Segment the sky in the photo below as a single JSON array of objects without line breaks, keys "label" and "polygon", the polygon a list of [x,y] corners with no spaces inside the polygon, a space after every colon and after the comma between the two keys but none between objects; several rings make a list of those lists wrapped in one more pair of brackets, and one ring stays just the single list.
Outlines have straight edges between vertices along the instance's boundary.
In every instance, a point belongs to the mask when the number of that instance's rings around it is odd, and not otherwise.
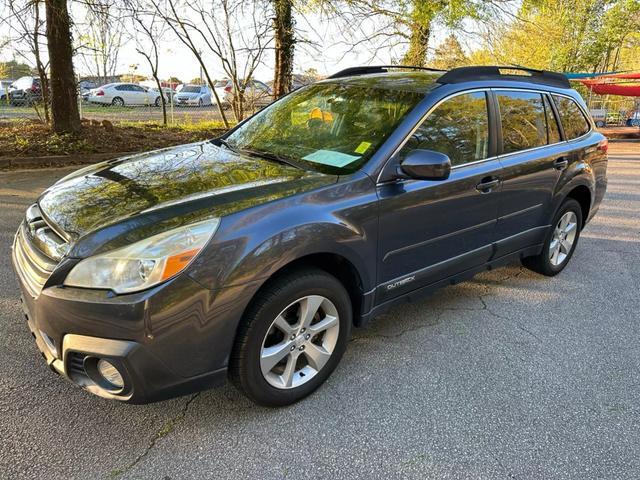
[{"label": "sky", "polygon": [[[296,45],[294,73],[300,73],[312,67],[323,76],[355,65],[388,64],[402,57],[406,45],[397,45],[374,50],[372,45],[365,43],[353,48],[352,39],[345,39],[341,32],[344,26],[324,19],[315,14],[296,17],[297,34],[303,40]],[[170,33],[166,33],[164,41],[159,42],[161,57],[158,74],[163,80],[173,75],[186,82],[200,76],[200,68],[192,53]],[[138,65],[134,73],[150,76],[151,72],[145,60],[136,50],[134,40],[124,38],[119,52],[117,74],[130,73],[134,71],[131,65]],[[265,54],[261,65],[257,68],[254,77],[265,82],[273,78],[273,50],[268,50]],[[204,58],[211,75],[216,79],[226,77],[218,59],[211,53],[204,51]],[[349,27],[349,31],[359,31],[362,37],[371,35],[379,29],[380,25],[374,20],[369,20]],[[0,50],[0,60],[4,61],[14,59],[21,61],[20,55],[16,55],[16,50],[24,48],[14,43]],[[438,45],[449,32],[444,26],[435,27],[431,43],[432,48]],[[77,58],[75,62],[76,73],[81,76],[93,73],[86,67],[86,62]],[[462,42],[469,48],[475,47],[473,34]],[[9,36],[6,24],[0,26],[0,39]],[[76,7],[72,13],[74,18],[81,19],[85,14]],[[77,27],[81,32],[84,27],[79,20]],[[468,26],[465,30],[474,28]]]}]

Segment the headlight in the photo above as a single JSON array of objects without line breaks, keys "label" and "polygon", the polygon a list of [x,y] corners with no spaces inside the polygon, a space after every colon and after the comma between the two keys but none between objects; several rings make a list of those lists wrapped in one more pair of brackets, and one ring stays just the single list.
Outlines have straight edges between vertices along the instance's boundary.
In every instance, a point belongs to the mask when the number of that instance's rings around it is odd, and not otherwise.
[{"label": "headlight", "polygon": [[214,234],[221,220],[216,218],[185,226],[156,235],[123,248],[82,260],[69,273],[64,283],[67,286],[112,290],[117,293],[129,293],[145,289],[158,284],[174,276],[187,267]]}]

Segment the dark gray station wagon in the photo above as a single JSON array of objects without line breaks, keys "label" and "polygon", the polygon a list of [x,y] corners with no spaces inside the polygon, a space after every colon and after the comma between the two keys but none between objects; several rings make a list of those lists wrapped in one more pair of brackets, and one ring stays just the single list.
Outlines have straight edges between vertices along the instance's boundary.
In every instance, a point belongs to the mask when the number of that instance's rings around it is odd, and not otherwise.
[{"label": "dark gray station wagon", "polygon": [[218,139],[118,159],[81,169],[48,188],[28,211],[14,239],[13,262],[20,281],[28,324],[49,367],[74,383],[101,397],[137,403],[163,399],[232,381],[253,400],[264,405],[287,405],[313,392],[331,374],[345,351],[352,326],[361,326],[389,307],[466,279],[483,270],[517,260],[543,275],[556,275],[569,263],[583,228],[596,212],[606,190],[607,140],[595,130],[583,102],[564,76],[550,72],[494,67],[470,67],[441,72],[409,67],[365,67],[349,69],[280,99]]}]

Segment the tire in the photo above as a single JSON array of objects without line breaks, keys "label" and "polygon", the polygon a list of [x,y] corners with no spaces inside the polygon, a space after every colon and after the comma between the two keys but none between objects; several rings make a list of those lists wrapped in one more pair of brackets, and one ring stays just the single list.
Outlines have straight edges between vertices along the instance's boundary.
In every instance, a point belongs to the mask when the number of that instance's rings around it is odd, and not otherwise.
[{"label": "tire", "polygon": [[203,102],[201,98],[198,101],[198,107],[201,108],[203,107]]},{"label": "tire", "polygon": [[606,126],[605,122],[601,120],[599,120],[595,122],[596,127],[601,128]]},{"label": "tire", "polygon": [[124,100],[122,98],[118,97],[114,97],[112,100],[111,105],[117,107],[123,107],[125,104]]},{"label": "tire", "polygon": [[[311,394],[328,378],[338,364],[348,344],[352,322],[352,308],[350,298],[344,287],[336,278],[321,270],[313,268],[307,268],[294,271],[274,280],[260,290],[246,311],[240,325],[230,360],[229,373],[230,379],[245,395],[258,404],[272,407],[289,405]],[[300,315],[307,308],[316,312],[309,323],[303,323]],[[271,362],[268,355],[269,350],[282,353],[274,356]],[[276,319],[285,320],[275,325]],[[312,361],[314,357],[320,361]],[[314,330],[320,332],[314,335]]]},{"label": "tire", "polygon": [[161,105],[161,99],[162,98],[158,97],[156,98],[154,103],[155,107],[160,107]]},{"label": "tire", "polygon": [[[523,259],[523,265],[531,270],[546,276],[554,276],[561,272],[569,262],[574,252],[578,242],[583,223],[582,210],[580,204],[574,199],[568,197],[563,203],[555,215],[551,223],[552,226],[547,235],[542,251],[539,255],[530,257]],[[561,228],[561,223],[565,220],[569,220],[566,228]],[[575,227],[569,227],[575,222]],[[564,242],[561,240],[563,235],[565,239]],[[558,241],[558,233],[561,237]],[[571,232],[576,232],[572,235],[571,236]]]}]

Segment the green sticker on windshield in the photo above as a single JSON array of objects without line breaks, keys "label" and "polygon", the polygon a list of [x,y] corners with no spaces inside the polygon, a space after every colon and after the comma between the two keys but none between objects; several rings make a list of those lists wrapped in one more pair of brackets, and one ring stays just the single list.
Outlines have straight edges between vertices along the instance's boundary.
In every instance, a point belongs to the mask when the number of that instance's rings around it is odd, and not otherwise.
[{"label": "green sticker on windshield", "polygon": [[304,157],[303,160],[335,167],[343,167],[359,159],[361,157],[329,150],[318,150]]},{"label": "green sticker on windshield", "polygon": [[368,150],[372,143],[364,141],[362,142],[361,142],[355,150],[355,153],[363,154],[364,153]]}]

